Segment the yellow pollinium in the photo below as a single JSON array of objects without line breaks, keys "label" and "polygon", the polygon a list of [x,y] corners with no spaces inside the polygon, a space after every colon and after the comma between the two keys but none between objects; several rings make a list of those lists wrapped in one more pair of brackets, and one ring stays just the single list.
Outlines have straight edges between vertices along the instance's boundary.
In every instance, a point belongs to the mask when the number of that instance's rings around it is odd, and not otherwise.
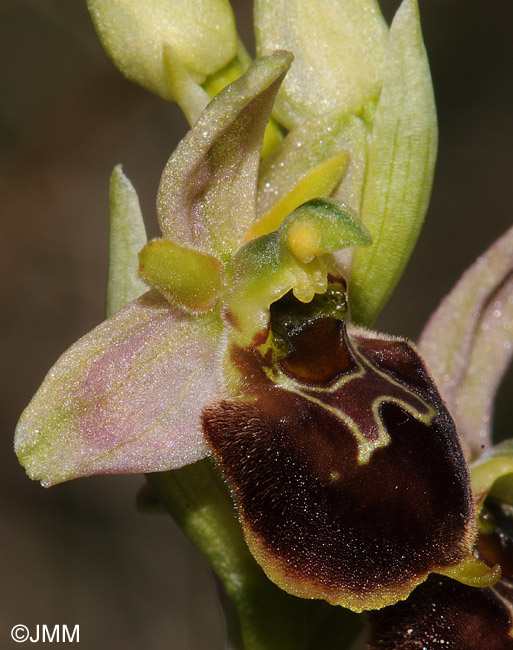
[{"label": "yellow pollinium", "polygon": [[294,223],[289,229],[287,233],[287,242],[290,250],[301,262],[306,263],[310,262],[315,256],[320,254],[318,231],[313,225],[306,223]]}]

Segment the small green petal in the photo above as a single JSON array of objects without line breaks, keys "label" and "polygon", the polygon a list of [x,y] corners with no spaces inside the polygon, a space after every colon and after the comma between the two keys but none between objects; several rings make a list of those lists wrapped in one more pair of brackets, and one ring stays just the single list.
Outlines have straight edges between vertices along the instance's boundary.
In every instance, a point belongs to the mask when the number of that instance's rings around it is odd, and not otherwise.
[{"label": "small green petal", "polygon": [[301,124],[304,119],[314,118],[331,114],[339,117],[359,113],[365,105],[380,93],[387,28],[377,3],[372,0],[258,0],[255,3],[255,29],[258,55],[268,54],[278,48],[293,51],[296,58],[278,95],[275,112],[278,121],[290,129]]},{"label": "small green petal", "polygon": [[122,0],[87,0],[87,4],[98,35],[107,53],[117,67],[126,77],[168,100],[174,99],[162,55],[164,46],[169,45],[197,83],[202,83],[207,76],[222,68],[236,55],[237,39],[233,13],[228,0]]},{"label": "small green petal", "polygon": [[328,255],[345,247],[369,245],[370,235],[351,209],[330,198],[310,200],[292,212],[283,222],[279,230],[250,241],[236,253],[234,272],[234,285],[228,298],[226,314],[228,321],[236,330],[239,344],[248,343],[267,327],[270,305],[291,290],[301,302],[310,302],[316,293],[324,293],[327,287],[327,276],[331,259]]},{"label": "small green petal", "polygon": [[[493,447],[471,466],[472,483],[474,494],[481,499],[483,495],[489,492],[495,482],[505,476],[513,474],[513,438]],[[511,491],[501,495],[501,498],[508,497],[509,502],[513,504],[513,488]],[[512,486],[508,483],[511,489]]]},{"label": "small green petal", "polygon": [[279,228],[286,216],[299,206],[304,203],[320,196],[329,196],[340,181],[347,168],[349,156],[347,152],[342,152],[324,160],[301,177],[293,189],[280,199],[274,203],[271,209],[249,228],[245,239],[249,240],[262,235],[267,234]]},{"label": "small green petal", "polygon": [[223,261],[229,261],[242,242],[246,230],[255,219],[256,185],[263,137],[277,90],[292,60],[292,54],[279,52],[268,58],[255,61],[244,75],[228,86],[213,99],[192,129],[180,143],[168,162],[162,176],[157,203],[158,216],[163,236],[218,257]]},{"label": "small green petal", "polygon": [[365,150],[365,128],[360,118],[352,118],[335,120],[330,119],[308,122],[290,132],[283,141],[261,165],[259,180],[257,211],[261,218],[247,233],[246,240],[278,228],[286,215],[304,202],[319,196],[328,196],[335,192],[335,198],[347,204],[357,212],[360,208],[357,190],[351,191],[350,187],[354,181],[361,186],[363,179],[363,173],[356,179],[355,166],[363,168],[361,152]]},{"label": "small green petal", "polygon": [[213,308],[222,288],[222,269],[220,261],[210,255],[179,245],[168,239],[157,239],[148,243],[139,253],[139,273],[142,279],[151,287],[155,288],[173,305],[194,312],[208,311]]},{"label": "small green petal", "polygon": [[429,321],[420,338],[419,347],[426,360],[455,419],[459,432],[471,455],[476,458],[491,444],[491,430],[495,394],[513,354],[513,227],[486,251],[465,273],[453,289],[444,299]]},{"label": "small green petal", "polygon": [[123,172],[120,164],[113,169],[110,181],[110,226],[109,265],[106,308],[107,315],[111,315],[131,301],[143,294],[148,289],[139,277],[137,270],[137,253],[146,244],[147,238],[143,219],[136,191]]},{"label": "small green petal", "polygon": [[367,249],[355,251],[351,272],[349,296],[354,321],[365,326],[371,326],[401,276],[419,234],[428,204],[432,182],[437,144],[436,114],[430,73],[422,38],[416,0],[404,0],[395,17],[390,30],[382,90],[374,118],[361,211],[361,218],[373,236],[373,245]]}]

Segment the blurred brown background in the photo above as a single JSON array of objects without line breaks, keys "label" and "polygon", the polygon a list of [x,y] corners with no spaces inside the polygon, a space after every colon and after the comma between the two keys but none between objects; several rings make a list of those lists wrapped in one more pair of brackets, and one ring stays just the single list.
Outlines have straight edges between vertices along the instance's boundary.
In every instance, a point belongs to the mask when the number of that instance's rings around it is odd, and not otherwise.
[{"label": "blurred brown background", "polygon": [[[209,572],[167,517],[137,514],[134,502],[143,477],[94,477],[45,490],[27,479],[12,454],[12,437],[17,417],[61,351],[103,319],[107,250],[108,177],[119,161],[138,190],[150,234],[157,234],[154,203],[160,172],[186,125],[177,108],[126,82],[112,67],[97,42],[83,0],[0,0],[0,109],[1,305],[2,374],[1,401],[1,527],[0,648],[21,647],[9,639],[13,624],[80,624],[80,647],[86,650],[221,650],[223,629]],[[377,325],[382,330],[416,338],[428,315],[472,260],[512,223],[513,117],[513,5],[510,0],[419,0],[425,37],[431,63],[440,120],[440,149],[434,192],[423,236],[400,287]],[[510,434],[512,377],[503,385],[495,425],[502,436]],[[250,0],[240,0],[235,8],[244,40],[251,42]],[[387,17],[393,15],[398,0],[381,2]]]}]

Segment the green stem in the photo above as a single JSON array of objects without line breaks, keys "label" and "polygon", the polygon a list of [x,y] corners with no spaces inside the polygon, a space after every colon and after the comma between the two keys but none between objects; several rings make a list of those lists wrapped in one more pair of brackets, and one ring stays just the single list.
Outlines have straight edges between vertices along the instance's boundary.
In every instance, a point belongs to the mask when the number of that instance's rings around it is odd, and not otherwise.
[{"label": "green stem", "polygon": [[177,523],[207,560],[224,586],[226,594],[237,613],[240,629],[239,636],[228,607],[227,614],[232,648],[239,648],[236,644],[242,642],[241,650],[324,650],[347,647],[346,642],[352,641],[361,629],[360,617],[340,608],[332,607],[323,602],[304,600],[289,595],[270,582],[253,558],[245,543],[229,492],[217,468],[209,458],[178,470],[147,475],[148,480]]}]

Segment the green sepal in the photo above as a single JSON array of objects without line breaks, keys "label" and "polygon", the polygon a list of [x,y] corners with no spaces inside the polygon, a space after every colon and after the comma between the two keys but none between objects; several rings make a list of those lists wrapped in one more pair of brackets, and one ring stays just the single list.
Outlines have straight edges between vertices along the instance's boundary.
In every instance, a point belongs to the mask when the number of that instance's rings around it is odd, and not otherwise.
[{"label": "green sepal", "polygon": [[173,305],[195,313],[209,310],[213,308],[221,291],[222,285],[222,266],[219,260],[210,255],[176,243],[168,239],[156,239],[146,244],[139,254],[139,275],[149,286],[156,289]]},{"label": "green sepal", "polygon": [[332,262],[329,254],[346,247],[369,245],[371,239],[369,233],[349,207],[330,198],[321,198],[306,202],[291,213],[283,222],[278,230],[250,241],[239,250],[235,258],[233,274],[233,286],[228,297],[225,315],[228,322],[234,329],[239,345],[249,344],[255,335],[267,328],[270,305],[291,290],[301,302],[310,302],[316,293],[325,293],[327,286],[327,278]]},{"label": "green sepal", "polygon": [[437,145],[436,111],[428,62],[421,35],[417,0],[404,0],[391,25],[382,90],[374,118],[368,154],[366,175],[361,208],[361,218],[373,236],[373,244],[368,249],[355,251],[349,286],[349,297],[354,322],[368,327],[372,325],[400,278],[418,237],[428,205],[433,176]]},{"label": "green sepal", "polygon": [[224,262],[229,261],[242,242],[247,228],[255,219],[256,185],[263,138],[277,90],[293,58],[289,52],[276,52],[271,57],[254,61],[244,75],[225,88],[210,102],[193,127],[180,143],[170,158],[162,175],[157,202],[157,213],[163,235],[181,243],[214,255]]},{"label": "green sepal", "polygon": [[109,197],[110,222],[109,229],[109,263],[106,304],[106,312],[108,316],[119,310],[131,301],[137,298],[148,289],[138,276],[137,253],[147,242],[145,227],[136,191],[133,186],[123,172],[121,165],[117,165],[112,172],[110,180]]}]

